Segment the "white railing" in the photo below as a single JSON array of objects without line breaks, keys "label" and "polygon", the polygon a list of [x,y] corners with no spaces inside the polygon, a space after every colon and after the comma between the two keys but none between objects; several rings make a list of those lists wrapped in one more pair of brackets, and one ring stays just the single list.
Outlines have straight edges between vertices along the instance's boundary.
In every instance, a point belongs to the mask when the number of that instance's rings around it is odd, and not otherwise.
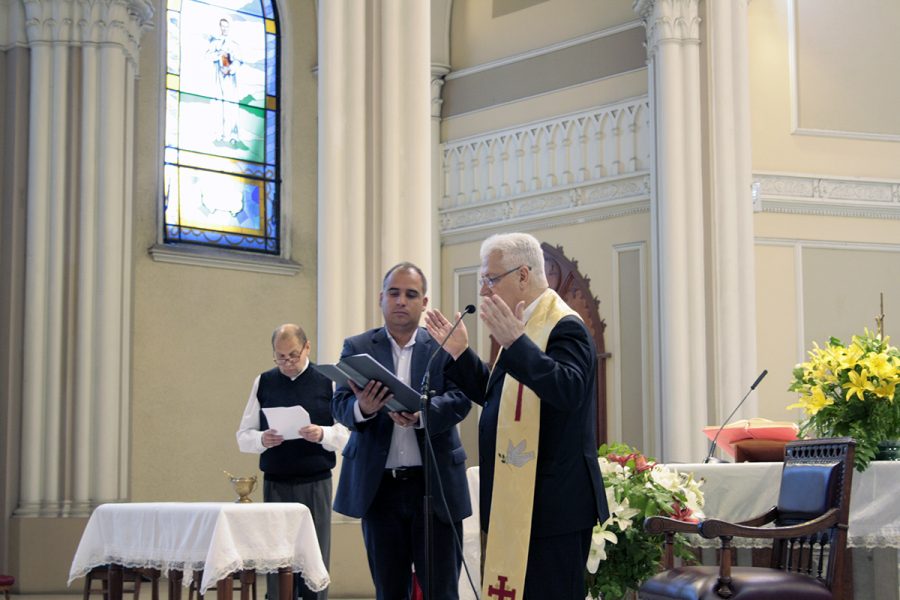
[{"label": "white railing", "polygon": [[[572,197],[585,197],[579,190],[586,191],[600,183],[626,179],[649,173],[652,145],[649,104],[644,97],[550,120],[445,143],[443,147],[443,193],[439,208],[442,215],[442,230],[476,222],[494,221],[510,214],[509,202],[529,197],[532,210],[543,205],[551,211],[560,207],[559,201],[544,203],[535,197],[549,195],[558,198],[561,191],[568,191]],[[461,218],[460,212],[468,213],[468,218]]]}]

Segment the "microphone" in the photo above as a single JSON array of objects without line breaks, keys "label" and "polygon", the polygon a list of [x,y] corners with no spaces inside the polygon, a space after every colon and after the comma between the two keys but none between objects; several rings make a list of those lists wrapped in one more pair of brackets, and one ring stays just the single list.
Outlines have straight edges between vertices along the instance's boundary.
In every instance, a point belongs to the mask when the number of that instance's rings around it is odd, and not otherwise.
[{"label": "microphone", "polygon": [[712,460],[712,456],[716,449],[717,445],[717,439],[725,427],[750,394],[759,384],[767,374],[767,369],[764,369],[750,387],[747,392],[724,421],[722,425],[716,433],[711,444],[710,449],[708,454],[703,462],[704,464],[708,463]]},{"label": "microphone", "polygon": [[429,358],[427,362],[421,385],[421,391],[424,395],[428,393],[428,386],[430,379],[430,367],[435,357],[444,347],[446,343],[467,314],[472,314],[476,312],[476,308],[473,304],[469,304],[464,308],[459,317],[453,325],[448,333],[441,342],[438,347]]}]

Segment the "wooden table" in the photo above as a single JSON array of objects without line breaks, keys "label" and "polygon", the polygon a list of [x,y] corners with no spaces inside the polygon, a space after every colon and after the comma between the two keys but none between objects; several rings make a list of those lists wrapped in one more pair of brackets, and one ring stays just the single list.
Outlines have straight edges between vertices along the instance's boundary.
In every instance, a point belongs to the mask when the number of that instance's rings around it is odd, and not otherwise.
[{"label": "wooden table", "polygon": [[201,595],[215,585],[219,599],[228,600],[232,597],[231,573],[253,570],[265,573],[279,572],[280,600],[291,600],[293,585],[293,572],[300,572],[309,588],[314,591],[325,589],[330,581],[322,559],[312,519],[306,506],[296,503],[123,503],[101,505],[93,513],[82,536],[69,573],[69,583],[98,566],[109,565],[109,582],[110,600],[119,600],[122,595],[123,567],[141,568],[168,575],[170,599],[178,600],[183,587],[188,586],[202,571],[202,578],[196,585]]}]

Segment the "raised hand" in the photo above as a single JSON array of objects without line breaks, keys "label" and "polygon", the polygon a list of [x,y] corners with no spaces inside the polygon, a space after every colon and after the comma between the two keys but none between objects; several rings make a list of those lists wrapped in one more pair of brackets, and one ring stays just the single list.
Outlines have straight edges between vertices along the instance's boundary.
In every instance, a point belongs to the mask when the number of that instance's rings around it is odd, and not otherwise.
[{"label": "raised hand", "polygon": [[[439,311],[435,309],[431,309],[426,312],[425,319],[425,325],[428,332],[434,340],[440,343],[447,337],[453,326],[454,321],[450,321]],[[465,351],[468,346],[468,336],[465,323],[461,322],[443,347],[455,360]],[[457,320],[461,317],[461,312],[457,312],[455,319]]]},{"label": "raised hand", "polygon": [[513,311],[498,294],[483,297],[480,315],[481,319],[485,324],[489,332],[503,348],[507,348],[524,333],[525,328],[523,318],[525,305],[523,301],[518,302]]}]

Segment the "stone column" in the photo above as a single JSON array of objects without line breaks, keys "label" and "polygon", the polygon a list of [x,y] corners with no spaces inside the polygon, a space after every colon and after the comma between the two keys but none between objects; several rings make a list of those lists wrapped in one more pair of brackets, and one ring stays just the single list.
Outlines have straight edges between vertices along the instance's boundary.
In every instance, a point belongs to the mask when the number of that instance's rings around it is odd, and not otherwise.
[{"label": "stone column", "polygon": [[319,2],[319,209],[318,302],[319,360],[337,360],[343,338],[383,322],[376,301],[384,269],[402,260],[414,261],[431,276],[432,254],[430,79],[430,11],[428,2],[407,2],[400,0],[366,3],[353,0]]},{"label": "stone column", "polygon": [[653,246],[655,336],[657,340],[655,394],[661,428],[660,455],[664,461],[692,461],[704,456],[706,444],[698,428],[706,422],[707,406],[706,295],[704,251],[704,218],[702,186],[698,0],[635,0],[634,8],[646,25],[651,106],[654,113],[656,148],[651,211]]},{"label": "stone column", "polygon": [[404,260],[415,262],[434,280],[436,274],[429,273],[432,262],[432,206],[431,171],[432,167],[431,118],[430,3],[399,0],[382,0],[373,21],[380,29],[375,37],[380,48],[380,62],[372,69],[380,82],[379,97],[376,101],[376,131],[379,139],[372,151],[377,153],[381,168],[378,192],[382,209],[381,227],[379,232],[383,268]]},{"label": "stone column", "polygon": [[132,158],[134,85],[140,38],[154,14],[149,0],[106,0],[79,4],[64,0],[36,0],[25,4],[25,32],[30,53],[29,98],[29,136],[23,353],[21,483],[17,516],[85,516],[94,505],[126,498],[130,422],[129,365],[130,347]]},{"label": "stone column", "polygon": [[[731,412],[757,376],[753,218],[751,191],[751,136],[750,132],[747,0],[707,3],[708,57],[711,75],[709,84],[710,174],[712,237],[711,259],[714,278],[713,298],[714,354],[716,365],[714,384],[715,407],[710,422],[719,423]],[[755,395],[751,395],[736,418],[757,416],[758,412]]]},{"label": "stone column", "polygon": [[365,7],[354,0],[331,0],[319,3],[319,116],[318,283],[318,361],[331,362],[339,358],[343,339],[366,328],[366,307],[372,302],[366,291],[366,215],[365,52]]}]

